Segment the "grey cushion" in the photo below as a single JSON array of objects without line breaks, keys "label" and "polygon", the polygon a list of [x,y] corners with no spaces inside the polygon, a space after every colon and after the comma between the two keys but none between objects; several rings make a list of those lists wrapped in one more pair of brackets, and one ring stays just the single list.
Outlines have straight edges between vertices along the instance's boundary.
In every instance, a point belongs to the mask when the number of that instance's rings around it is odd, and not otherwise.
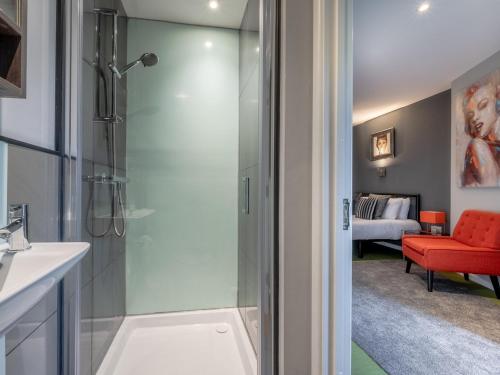
[{"label": "grey cushion", "polygon": [[369,194],[370,199],[371,198],[375,198],[378,200],[377,201],[374,214],[374,219],[381,219],[385,208],[390,197],[392,196],[388,195]]},{"label": "grey cushion", "polygon": [[359,201],[363,195],[361,194],[363,193],[357,193],[354,195],[353,202],[353,209],[352,211],[354,215],[356,214]]},{"label": "grey cushion", "polygon": [[372,220],[374,216],[374,213],[377,202],[377,198],[363,197],[359,200],[356,213],[356,217],[363,219]]}]

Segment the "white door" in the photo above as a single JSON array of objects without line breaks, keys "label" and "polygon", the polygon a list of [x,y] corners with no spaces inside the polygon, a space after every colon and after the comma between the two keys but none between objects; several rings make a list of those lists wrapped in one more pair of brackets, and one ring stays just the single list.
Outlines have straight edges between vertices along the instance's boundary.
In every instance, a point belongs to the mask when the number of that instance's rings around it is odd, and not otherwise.
[{"label": "white door", "polygon": [[314,187],[313,228],[315,228],[313,247],[313,320],[312,355],[314,375],[351,374],[351,325],[352,269],[351,200],[352,194],[352,0],[315,0],[314,21],[314,118],[313,169]]}]

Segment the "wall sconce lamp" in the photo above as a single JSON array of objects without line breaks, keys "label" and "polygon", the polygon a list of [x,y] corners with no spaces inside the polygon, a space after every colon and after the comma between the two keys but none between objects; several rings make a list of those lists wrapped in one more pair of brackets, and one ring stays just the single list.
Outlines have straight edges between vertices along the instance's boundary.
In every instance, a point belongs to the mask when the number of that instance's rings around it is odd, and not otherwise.
[{"label": "wall sconce lamp", "polygon": [[386,168],[384,167],[380,167],[378,168],[377,169],[377,173],[378,177],[386,177]]}]

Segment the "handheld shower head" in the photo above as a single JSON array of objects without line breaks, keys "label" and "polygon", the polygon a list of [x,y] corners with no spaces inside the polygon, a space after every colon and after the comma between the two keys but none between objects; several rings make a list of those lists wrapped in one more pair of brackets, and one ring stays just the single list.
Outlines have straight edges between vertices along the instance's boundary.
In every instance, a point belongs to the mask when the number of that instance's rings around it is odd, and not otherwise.
[{"label": "handheld shower head", "polygon": [[156,65],[159,61],[159,59],[156,54],[152,53],[144,53],[139,59],[145,67],[150,67]]},{"label": "handheld shower head", "polygon": [[144,67],[150,67],[155,65],[160,61],[156,54],[152,53],[144,53],[140,58],[128,64],[120,70],[118,70],[117,66],[111,63],[108,65],[112,72],[120,79],[132,69],[141,63],[142,63]]}]

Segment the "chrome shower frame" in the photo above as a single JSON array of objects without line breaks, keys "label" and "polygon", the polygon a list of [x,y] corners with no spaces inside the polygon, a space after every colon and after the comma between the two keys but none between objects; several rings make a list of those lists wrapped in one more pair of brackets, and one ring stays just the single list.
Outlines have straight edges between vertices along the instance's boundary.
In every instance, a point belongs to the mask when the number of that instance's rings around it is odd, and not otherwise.
[{"label": "chrome shower frame", "polygon": [[258,247],[258,292],[259,326],[258,374],[263,375],[278,375],[280,371],[280,346],[279,305],[278,293],[279,285],[279,196],[280,152],[279,148],[280,136],[279,131],[280,125],[280,12],[281,0],[260,0],[259,29],[260,29],[259,46],[260,51],[259,58],[259,116],[259,169]]},{"label": "chrome shower frame", "polygon": [[[95,100],[95,110],[94,123],[103,123],[107,126],[108,136],[108,157],[111,162],[111,167],[112,171],[111,176],[88,176],[85,180],[91,185],[87,210],[86,221],[86,227],[88,232],[94,237],[104,237],[108,235],[112,229],[117,237],[123,238],[126,234],[125,205],[122,190],[126,180],[117,176],[116,141],[116,124],[123,123],[123,119],[117,114],[117,78],[115,74],[111,74],[111,109],[109,112],[108,103],[108,93],[106,77],[102,68],[101,53],[101,17],[105,16],[112,17],[112,61],[108,65],[112,64],[116,66],[117,62],[118,46],[118,11],[114,9],[101,8],[97,8],[93,10],[96,16],[96,47],[95,60],[92,64],[96,71]],[[111,215],[109,224],[103,232],[99,233],[95,233],[89,225],[89,220],[95,220],[93,205],[96,184],[111,184]],[[105,93],[105,114],[101,115],[100,107],[101,101],[100,81],[103,81]],[[122,228],[120,229],[117,223],[119,214]]]},{"label": "chrome shower frame", "polygon": [[[112,50],[112,61],[108,65],[117,66],[117,50],[118,28],[118,11],[114,9],[100,8],[96,8],[92,11],[96,14],[96,52],[94,65],[102,77],[105,77],[101,67],[101,58],[100,53],[101,39],[100,34],[101,30],[100,25],[100,16],[109,16],[113,18]],[[95,115],[94,121],[101,122],[107,122],[122,123],[123,119],[117,114],[116,97],[116,92],[117,78],[115,74],[112,74],[111,87],[111,110],[109,114],[107,106],[105,106],[106,112],[103,117],[99,112],[96,117]],[[96,103],[98,110],[100,106],[100,95],[99,84],[96,87]],[[106,91],[106,97],[107,95],[107,89]]]}]

